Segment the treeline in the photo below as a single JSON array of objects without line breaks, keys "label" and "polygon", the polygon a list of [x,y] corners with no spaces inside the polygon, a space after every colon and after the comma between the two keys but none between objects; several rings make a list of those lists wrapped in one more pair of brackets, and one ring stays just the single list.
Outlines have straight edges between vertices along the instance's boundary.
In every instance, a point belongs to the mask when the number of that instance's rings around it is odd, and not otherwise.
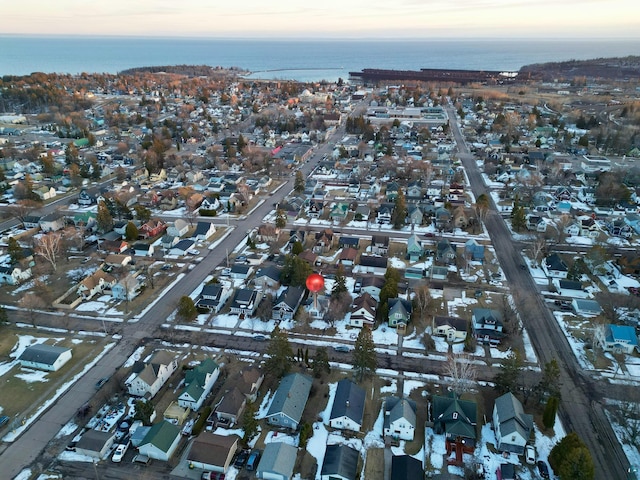
[{"label": "treeline", "polygon": [[238,67],[232,67],[228,69],[219,66],[215,67],[204,65],[172,65],[168,66],[158,66],[138,67],[124,70],[119,73],[123,75],[133,75],[141,73],[167,73],[191,76],[218,76],[228,74],[233,74],[235,75],[243,71],[243,70]]}]

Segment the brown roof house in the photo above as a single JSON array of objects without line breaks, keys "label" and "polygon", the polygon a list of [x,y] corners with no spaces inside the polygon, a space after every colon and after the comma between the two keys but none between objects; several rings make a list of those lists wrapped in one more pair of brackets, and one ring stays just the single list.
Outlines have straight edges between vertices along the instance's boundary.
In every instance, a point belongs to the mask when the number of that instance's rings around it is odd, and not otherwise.
[{"label": "brown roof house", "polygon": [[187,459],[189,466],[195,468],[213,472],[226,473],[230,466],[238,447],[238,437],[235,435],[223,436],[207,432],[203,432],[194,440],[187,455]]}]

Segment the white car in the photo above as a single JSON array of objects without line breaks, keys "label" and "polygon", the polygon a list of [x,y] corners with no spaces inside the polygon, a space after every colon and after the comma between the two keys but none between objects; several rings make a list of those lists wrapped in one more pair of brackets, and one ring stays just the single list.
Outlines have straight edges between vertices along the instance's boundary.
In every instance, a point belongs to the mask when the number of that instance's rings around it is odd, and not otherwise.
[{"label": "white car", "polygon": [[525,458],[527,463],[533,466],[536,462],[536,456],[535,447],[532,445],[527,445],[525,449]]},{"label": "white car", "polygon": [[117,463],[121,462],[128,448],[128,443],[126,444],[118,444],[115,450],[111,460],[116,463]]}]

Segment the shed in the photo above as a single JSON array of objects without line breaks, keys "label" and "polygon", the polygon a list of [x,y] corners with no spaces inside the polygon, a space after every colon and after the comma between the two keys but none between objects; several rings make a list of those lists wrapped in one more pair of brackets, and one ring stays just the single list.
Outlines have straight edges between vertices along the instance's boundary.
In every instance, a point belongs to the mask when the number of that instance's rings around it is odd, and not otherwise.
[{"label": "shed", "polygon": [[268,480],[291,480],[297,456],[297,448],[285,443],[279,442],[275,442],[266,444],[264,452],[258,466],[256,473],[257,478]]}]

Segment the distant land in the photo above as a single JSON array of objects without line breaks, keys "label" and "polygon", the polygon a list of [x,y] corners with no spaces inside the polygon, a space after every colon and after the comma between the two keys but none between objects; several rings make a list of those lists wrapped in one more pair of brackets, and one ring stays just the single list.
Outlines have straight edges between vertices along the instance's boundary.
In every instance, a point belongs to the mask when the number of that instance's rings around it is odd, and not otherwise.
[{"label": "distant land", "polygon": [[549,81],[561,78],[571,78],[580,77],[610,79],[616,79],[621,80],[631,78],[640,78],[640,56],[626,56],[628,57],[600,58],[588,60],[572,60],[560,62],[533,64],[524,66],[519,70],[519,74],[531,74],[532,77],[539,78],[545,81]]}]

